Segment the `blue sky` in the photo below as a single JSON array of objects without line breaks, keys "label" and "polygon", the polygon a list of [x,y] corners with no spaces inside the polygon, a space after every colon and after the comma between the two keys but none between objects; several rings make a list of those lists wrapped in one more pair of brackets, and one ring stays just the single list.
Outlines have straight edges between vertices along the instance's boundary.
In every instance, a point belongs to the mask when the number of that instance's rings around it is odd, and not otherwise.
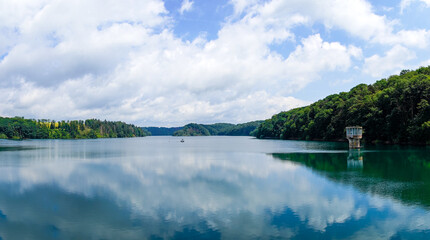
[{"label": "blue sky", "polygon": [[430,0],[367,1],[313,0],[178,0],[72,1],[60,0],[0,1],[0,94],[4,100],[0,102],[0,115],[61,120],[95,118],[126,121],[143,126],[177,126],[192,122],[206,123],[225,122],[237,123],[268,118],[281,111],[309,104],[330,94],[346,91],[360,83],[372,83],[379,79],[398,73],[403,69],[413,69],[430,64]]}]

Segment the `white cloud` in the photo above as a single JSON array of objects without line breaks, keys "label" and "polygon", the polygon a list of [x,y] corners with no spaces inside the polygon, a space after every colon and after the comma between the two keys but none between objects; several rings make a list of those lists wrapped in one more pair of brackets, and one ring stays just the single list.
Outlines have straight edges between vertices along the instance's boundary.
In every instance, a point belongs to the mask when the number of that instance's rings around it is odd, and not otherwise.
[{"label": "white cloud", "polygon": [[193,6],[193,2],[189,0],[183,0],[182,4],[181,5],[181,9],[180,7],[179,12],[181,15],[185,12],[191,11]]},{"label": "white cloud", "polygon": [[[429,32],[423,29],[396,32],[393,27],[399,23],[395,20],[390,20],[385,16],[381,16],[376,14],[371,4],[364,0],[353,0],[349,1],[335,0],[324,1],[306,0],[292,0],[288,1],[280,0],[275,0],[262,4],[258,7],[252,8],[251,14],[258,14],[265,19],[282,22],[284,20],[289,18],[293,14],[298,13],[311,22],[314,23],[322,22],[328,29],[334,28],[343,30],[354,36],[374,43],[395,45],[398,44],[403,44],[407,46],[425,48],[430,42]],[[241,8],[241,1],[232,1],[238,6],[235,8]],[[413,37],[408,36],[413,34]]]},{"label": "white cloud", "polygon": [[409,47],[415,47],[419,48],[424,49],[428,47],[430,43],[430,30],[427,30],[421,29],[419,30],[401,30],[396,33],[391,35],[385,36],[379,39],[381,43],[386,44],[394,45],[398,44],[402,44]]},{"label": "white cloud", "polygon": [[376,54],[370,57],[365,59],[364,68],[364,72],[371,75],[373,77],[381,77],[392,74],[400,72],[400,70],[407,68],[405,63],[410,60],[415,58],[415,54],[406,48],[400,45],[393,46],[393,48],[386,52],[385,56],[381,56]]},{"label": "white cloud", "polygon": [[[190,42],[177,37],[162,0],[136,1],[47,1],[3,2],[2,9],[8,9],[0,12],[0,57],[0,91],[8,98],[0,104],[0,114],[62,119],[94,117],[130,121],[139,124],[169,125],[186,123],[190,121],[218,121],[239,122],[266,118],[279,111],[307,103],[289,96],[320,79],[323,74],[333,71],[345,72],[365,61],[365,71],[373,76],[382,74],[404,66],[405,59],[409,60],[414,57],[409,47],[424,49],[429,46],[430,32],[424,29],[394,31],[393,27],[396,23],[374,13],[371,5],[364,0],[340,1],[291,0],[255,1],[232,0],[234,15],[226,18],[215,39],[207,40],[203,34]],[[379,53],[365,60],[362,47],[341,41],[327,41],[318,33],[297,37],[293,30],[298,26],[310,27],[316,23],[321,23],[329,29],[340,29],[368,43],[393,46],[393,50],[384,57]],[[287,52],[276,52],[272,46],[293,45]],[[193,7],[193,1],[182,1],[183,12]],[[408,53],[407,58],[398,57],[402,53]],[[399,62],[389,61],[393,55]],[[382,63],[379,70],[375,67],[378,63]]]},{"label": "white cloud", "polygon": [[400,12],[403,13],[404,9],[408,7],[414,0],[401,0],[400,5]]},{"label": "white cloud", "polygon": [[7,55],[0,64],[0,81],[10,81],[20,76],[37,83],[60,82],[87,74],[97,74],[104,73],[122,62],[133,47],[143,44],[145,37],[149,35],[152,28],[162,25],[166,21],[160,14],[165,13],[162,2],[156,0],[150,1],[134,1],[129,0],[124,2],[110,1],[62,1],[50,2],[40,1],[38,6],[29,10],[27,5],[5,4],[7,9],[25,12],[27,16],[22,18],[20,13],[15,17],[8,15],[8,11],[1,11],[0,19],[11,17],[10,24],[2,27],[14,30],[15,40],[6,44],[11,48]]},{"label": "white cloud", "polygon": [[[66,1],[43,3],[26,18],[15,20],[14,27],[20,28],[19,39],[0,64],[0,91],[9,97],[0,106],[0,114],[62,119],[95,117],[131,121],[140,124],[160,124],[165,125],[184,124],[190,121],[217,121],[240,122],[266,118],[280,111],[304,105],[308,102],[287,96],[319,78],[319,73],[336,70],[346,71],[351,65],[351,58],[361,58],[361,49],[354,46],[345,46],[337,42],[325,42],[318,33],[301,40],[301,44],[285,58],[269,48],[270,44],[296,40],[288,28],[308,22],[306,17],[296,14],[278,20],[264,15],[248,15],[237,21],[226,23],[218,34],[218,38],[210,41],[200,37],[190,42],[177,38],[168,27],[170,19],[161,16],[166,12],[161,2],[155,0],[143,3],[130,1],[123,6],[117,6],[116,2],[103,2],[104,8],[97,8],[98,2],[77,3]],[[76,15],[83,9],[89,14]],[[68,8],[67,14],[58,14]]]},{"label": "white cloud", "polygon": [[341,85],[353,82],[353,79],[351,78],[347,78],[349,79],[339,79],[329,82],[329,85],[332,86],[332,87]]},{"label": "white cloud", "polygon": [[395,9],[393,8],[395,7],[388,7],[384,6],[383,8],[382,6],[382,10],[386,12],[390,12]]},{"label": "white cloud", "polygon": [[303,16],[307,17],[314,22],[322,21],[327,28],[334,28],[332,27],[343,29],[356,36],[366,39],[370,39],[381,33],[387,31],[387,26],[389,23],[385,17],[376,15],[372,12],[372,8],[370,4],[363,0],[341,1],[337,0],[325,1],[303,0],[294,0],[288,1],[278,0],[274,0],[267,3],[263,4],[258,8],[254,8],[254,14],[261,14],[262,18],[282,20],[288,18],[294,13],[299,13]]},{"label": "white cloud", "polygon": [[139,96],[136,92],[143,91],[144,86],[134,85],[125,88],[115,80],[101,87],[94,85],[90,86],[85,82],[92,82],[91,76],[79,80],[69,81],[57,88],[50,88],[38,87],[31,83],[24,82],[17,88],[0,89],[0,94],[5,98],[0,104],[0,109],[7,113],[22,116],[46,118],[51,118],[53,111],[58,119],[83,118],[90,118],[95,117],[103,119],[107,116],[117,120],[128,119],[135,121],[144,119],[151,124],[158,123],[164,125],[179,125],[200,119],[204,123],[232,121],[237,122],[243,122],[260,119],[264,119],[283,110],[302,106],[310,103],[292,97],[272,96],[264,91],[255,92],[241,97],[230,97],[230,99],[221,99],[214,101],[209,98],[229,94],[220,92],[210,93],[208,98],[196,98],[196,96],[181,90],[168,96],[150,97]]},{"label": "white cloud", "polygon": [[316,35],[313,35],[303,40],[303,46],[299,45],[295,51],[285,60],[287,73],[295,81],[291,81],[292,89],[300,89],[307,85],[310,82],[316,79],[321,72],[326,71],[341,70],[346,71],[351,65],[351,57],[361,57],[361,51],[357,48],[352,46],[346,47],[337,42],[329,43],[322,40],[319,34]]},{"label": "white cloud", "polygon": [[430,66],[430,59],[429,59],[425,61],[422,61],[419,66],[422,66],[427,67],[425,66]]},{"label": "white cloud", "polygon": [[[153,36],[160,46],[150,45],[131,55],[129,61],[106,74],[99,76],[92,74],[86,74],[82,77],[66,80],[61,84],[50,87],[26,81],[4,90],[9,95],[8,99],[1,108],[6,115],[16,114],[38,116],[49,119],[55,111],[56,118],[84,118],[109,116],[114,119],[129,119],[136,121],[143,119],[151,123],[161,123],[165,125],[182,124],[198,119],[205,122],[219,122],[224,121],[243,122],[258,119],[264,119],[283,110],[302,106],[308,103],[291,97],[283,97],[284,93],[289,93],[301,88],[318,77],[318,72],[339,69],[347,69],[350,65],[350,57],[357,55],[357,48],[345,47],[338,43],[328,43],[323,41],[318,34],[302,40],[302,44],[286,59],[270,54],[266,57],[267,51],[262,45],[261,52],[255,52],[230,46],[232,42],[222,39],[232,37],[227,34],[216,41],[207,42],[203,47],[180,42],[173,45],[175,41],[169,32],[158,36]],[[258,49],[259,40],[255,46],[249,49]],[[42,94],[27,94],[32,92],[45,92]]]},{"label": "white cloud", "polygon": [[253,6],[255,6],[256,3],[258,3],[258,0],[231,0],[231,2],[234,7],[235,15],[241,14],[242,13],[249,8]]},{"label": "white cloud", "polygon": [[[213,145],[213,140],[191,139],[185,141],[199,141],[199,148],[190,148],[178,147],[174,141],[169,142],[160,140],[169,146],[168,152],[155,148],[145,138],[136,140],[139,146],[131,144],[118,144],[114,142],[103,144],[96,143],[97,148],[92,147],[95,142],[77,143],[70,147],[46,146],[55,142],[33,142],[35,148],[41,143],[45,148],[38,149],[40,154],[2,154],[2,162],[7,163],[23,164],[18,167],[0,167],[0,186],[14,185],[14,191],[4,193],[0,199],[3,213],[11,223],[18,219],[36,222],[42,227],[58,220],[57,212],[38,207],[38,194],[32,195],[41,185],[53,191],[58,197],[72,194],[74,199],[91,199],[102,194],[109,196],[109,203],[100,205],[95,211],[77,224],[72,221],[61,221],[55,224],[65,233],[80,231],[80,233],[95,236],[92,228],[81,227],[88,226],[88,221],[104,225],[100,227],[108,231],[118,223],[116,214],[111,214],[114,219],[106,218],[95,220],[91,218],[97,215],[105,216],[106,211],[127,210],[133,220],[144,218],[151,221],[152,226],[145,234],[152,235],[159,230],[158,224],[163,225],[164,237],[179,231],[185,226],[195,226],[203,221],[213,223],[215,228],[226,238],[231,238],[231,226],[235,227],[236,232],[267,238],[279,235],[279,226],[274,226],[272,221],[258,221],[258,219],[268,219],[289,212],[296,216],[294,228],[299,224],[323,233],[335,224],[341,226],[370,221],[369,227],[352,231],[353,237],[360,239],[367,237],[388,239],[400,231],[422,231],[430,228],[430,214],[420,206],[400,203],[388,195],[379,196],[378,191],[364,194],[356,189],[354,185],[363,181],[362,176],[334,182],[293,161],[276,161],[267,152],[282,149],[289,152],[293,145],[281,146],[277,144],[252,143],[252,141],[238,143],[238,139],[223,139],[223,146],[230,151],[227,157],[210,146],[202,155],[200,150],[208,144]],[[384,189],[407,189],[404,183],[383,180]],[[29,199],[36,199],[19,208],[12,199]],[[375,213],[387,214],[385,218],[373,218]],[[240,217],[244,212],[248,218],[245,225]],[[13,236],[13,229],[6,228],[7,236]],[[258,226],[254,231],[248,231],[250,224]],[[75,218],[79,212],[71,212],[69,217]],[[194,214],[198,214],[198,218],[193,218]],[[327,154],[323,151],[318,154]]]},{"label": "white cloud", "polygon": [[425,6],[430,7],[430,0],[401,0],[400,5],[401,12],[402,14],[404,10],[412,4],[412,2],[420,2],[425,4]]}]

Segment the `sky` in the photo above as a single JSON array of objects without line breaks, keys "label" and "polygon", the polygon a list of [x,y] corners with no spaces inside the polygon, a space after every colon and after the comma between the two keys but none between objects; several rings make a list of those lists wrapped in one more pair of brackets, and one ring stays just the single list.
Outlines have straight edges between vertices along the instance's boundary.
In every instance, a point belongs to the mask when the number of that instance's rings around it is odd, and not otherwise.
[{"label": "sky", "polygon": [[190,122],[205,123],[229,122],[239,123],[270,118],[273,114],[309,104],[331,94],[347,91],[359,83],[370,84],[406,69],[412,69],[430,65],[430,0],[374,0],[192,0],[15,0],[0,0],[0,116],[22,116],[26,118],[64,120],[96,118],[131,123],[141,126],[181,126]]}]

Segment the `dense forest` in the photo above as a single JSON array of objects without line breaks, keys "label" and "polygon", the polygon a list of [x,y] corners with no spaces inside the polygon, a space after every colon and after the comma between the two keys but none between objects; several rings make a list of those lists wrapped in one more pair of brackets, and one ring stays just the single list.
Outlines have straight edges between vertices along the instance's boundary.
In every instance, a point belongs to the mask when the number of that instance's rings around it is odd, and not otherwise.
[{"label": "dense forest", "polygon": [[232,136],[249,136],[251,132],[255,130],[259,126],[262,121],[255,121],[241,124],[220,123],[205,125],[207,124],[201,124],[191,123],[186,125],[180,130],[177,131],[172,135],[177,136],[213,136],[217,135]]},{"label": "dense forest", "polygon": [[136,126],[120,122],[103,121],[95,119],[72,121],[59,121],[39,120],[25,119],[21,117],[7,118],[0,117],[0,139],[69,139],[92,138],[113,138],[136,137],[141,137],[150,135],[150,133]]},{"label": "dense forest", "polygon": [[420,144],[430,144],[430,66],[420,68],[414,71],[404,70],[398,75],[394,75],[370,85],[362,84],[356,86],[349,91],[331,95],[308,106],[294,109],[274,115],[271,119],[264,121],[253,134],[259,138],[299,139],[308,140],[338,140],[345,139],[345,127],[358,125],[364,128],[363,138],[367,142],[401,143]]},{"label": "dense forest", "polygon": [[183,129],[183,127],[144,127],[143,129],[151,133],[152,136],[171,136],[177,131]]}]

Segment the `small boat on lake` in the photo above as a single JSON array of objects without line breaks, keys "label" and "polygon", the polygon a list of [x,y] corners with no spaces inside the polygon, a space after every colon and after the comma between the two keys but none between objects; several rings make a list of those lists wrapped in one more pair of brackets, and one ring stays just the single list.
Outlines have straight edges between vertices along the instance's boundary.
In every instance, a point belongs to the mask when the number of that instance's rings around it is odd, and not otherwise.
[{"label": "small boat on lake", "polygon": [[183,143],[184,141],[184,139],[182,139],[179,141]]}]

